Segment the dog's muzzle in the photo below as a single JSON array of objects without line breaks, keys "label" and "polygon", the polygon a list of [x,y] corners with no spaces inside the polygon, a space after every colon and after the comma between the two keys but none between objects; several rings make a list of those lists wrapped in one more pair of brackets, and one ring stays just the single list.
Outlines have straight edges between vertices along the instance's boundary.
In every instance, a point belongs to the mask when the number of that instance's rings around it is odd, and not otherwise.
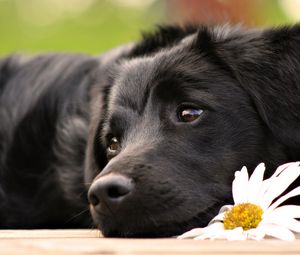
[{"label": "dog's muzzle", "polygon": [[107,210],[107,213],[112,214],[116,213],[121,205],[130,197],[132,192],[134,188],[134,185],[131,179],[122,175],[116,174],[109,174],[101,177],[95,180],[91,186],[88,193],[88,198],[90,203],[94,208],[96,212],[104,213],[102,212]]}]

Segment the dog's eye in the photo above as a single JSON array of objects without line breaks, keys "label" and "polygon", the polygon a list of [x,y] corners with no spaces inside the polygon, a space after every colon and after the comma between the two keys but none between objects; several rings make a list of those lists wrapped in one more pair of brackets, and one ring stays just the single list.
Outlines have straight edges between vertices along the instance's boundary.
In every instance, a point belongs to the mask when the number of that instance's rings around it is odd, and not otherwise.
[{"label": "dog's eye", "polygon": [[185,108],[180,108],[177,115],[180,122],[192,122],[198,119],[203,112],[203,111],[204,110],[191,107],[183,107]]},{"label": "dog's eye", "polygon": [[120,144],[117,138],[115,137],[113,137],[109,139],[108,148],[108,153],[112,154],[116,154],[119,150],[120,148]]}]

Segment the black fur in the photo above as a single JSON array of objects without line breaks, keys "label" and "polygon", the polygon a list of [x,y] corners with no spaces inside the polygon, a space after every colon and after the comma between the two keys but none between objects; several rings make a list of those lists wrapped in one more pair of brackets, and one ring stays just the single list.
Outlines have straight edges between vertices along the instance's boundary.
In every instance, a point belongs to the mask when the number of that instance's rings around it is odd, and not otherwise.
[{"label": "black fur", "polygon": [[[15,56],[0,60],[0,228],[89,227],[92,223],[88,210],[87,192],[93,180],[110,173],[117,173],[132,178],[135,190],[117,212],[111,212],[104,206],[99,213],[91,208],[94,225],[100,228],[106,236],[169,236],[179,234],[196,226],[205,226],[223,204],[231,202],[231,184],[234,172],[245,164],[251,172],[258,163],[266,162],[269,176],[279,164],[300,159],[300,25],[270,29],[246,29],[226,26],[214,27],[163,27],[157,32],[138,43],[121,47],[96,58],[80,55],[47,55],[26,59]],[[204,109],[200,119],[192,123],[179,122],[177,111],[182,105]],[[106,155],[107,139],[113,136],[117,137],[121,145],[119,153],[108,162]]]}]

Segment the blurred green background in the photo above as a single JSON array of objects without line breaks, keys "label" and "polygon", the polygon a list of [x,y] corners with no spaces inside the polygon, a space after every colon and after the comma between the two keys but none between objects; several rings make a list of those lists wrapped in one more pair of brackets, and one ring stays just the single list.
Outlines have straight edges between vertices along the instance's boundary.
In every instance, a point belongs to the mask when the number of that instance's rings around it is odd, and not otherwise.
[{"label": "blurred green background", "polygon": [[0,0],[0,56],[14,52],[22,52],[31,53],[56,51],[81,52],[96,54],[123,43],[140,39],[140,31],[152,31],[156,24],[167,23],[183,23],[187,22],[216,23],[229,21],[233,23],[239,22],[249,25],[275,25],[295,22],[300,19],[300,0],[294,0]]}]

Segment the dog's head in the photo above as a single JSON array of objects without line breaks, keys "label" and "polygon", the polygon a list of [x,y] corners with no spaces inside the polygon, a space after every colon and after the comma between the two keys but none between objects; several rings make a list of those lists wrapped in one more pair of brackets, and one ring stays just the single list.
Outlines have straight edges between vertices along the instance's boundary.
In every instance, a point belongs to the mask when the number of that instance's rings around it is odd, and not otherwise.
[{"label": "dog's head", "polygon": [[297,123],[299,129],[299,113],[291,113],[290,110],[300,108],[299,87],[299,59],[295,60],[295,54],[300,55],[299,28],[257,31],[243,31],[236,28],[218,28],[182,29],[171,28],[164,29],[135,46],[131,46],[119,54],[102,69],[101,83],[107,83],[106,89],[95,88],[96,95],[93,100],[90,132],[86,164],[86,182],[93,182],[89,191],[89,197],[91,204],[91,212],[95,222],[106,236],[167,236],[179,234],[191,228],[205,225],[217,212],[221,206],[231,201],[231,184],[235,171],[246,165],[251,171],[260,162],[265,162],[270,170],[277,165],[293,158],[287,148],[295,148],[294,153],[299,149],[300,140],[299,135],[295,130]]}]

